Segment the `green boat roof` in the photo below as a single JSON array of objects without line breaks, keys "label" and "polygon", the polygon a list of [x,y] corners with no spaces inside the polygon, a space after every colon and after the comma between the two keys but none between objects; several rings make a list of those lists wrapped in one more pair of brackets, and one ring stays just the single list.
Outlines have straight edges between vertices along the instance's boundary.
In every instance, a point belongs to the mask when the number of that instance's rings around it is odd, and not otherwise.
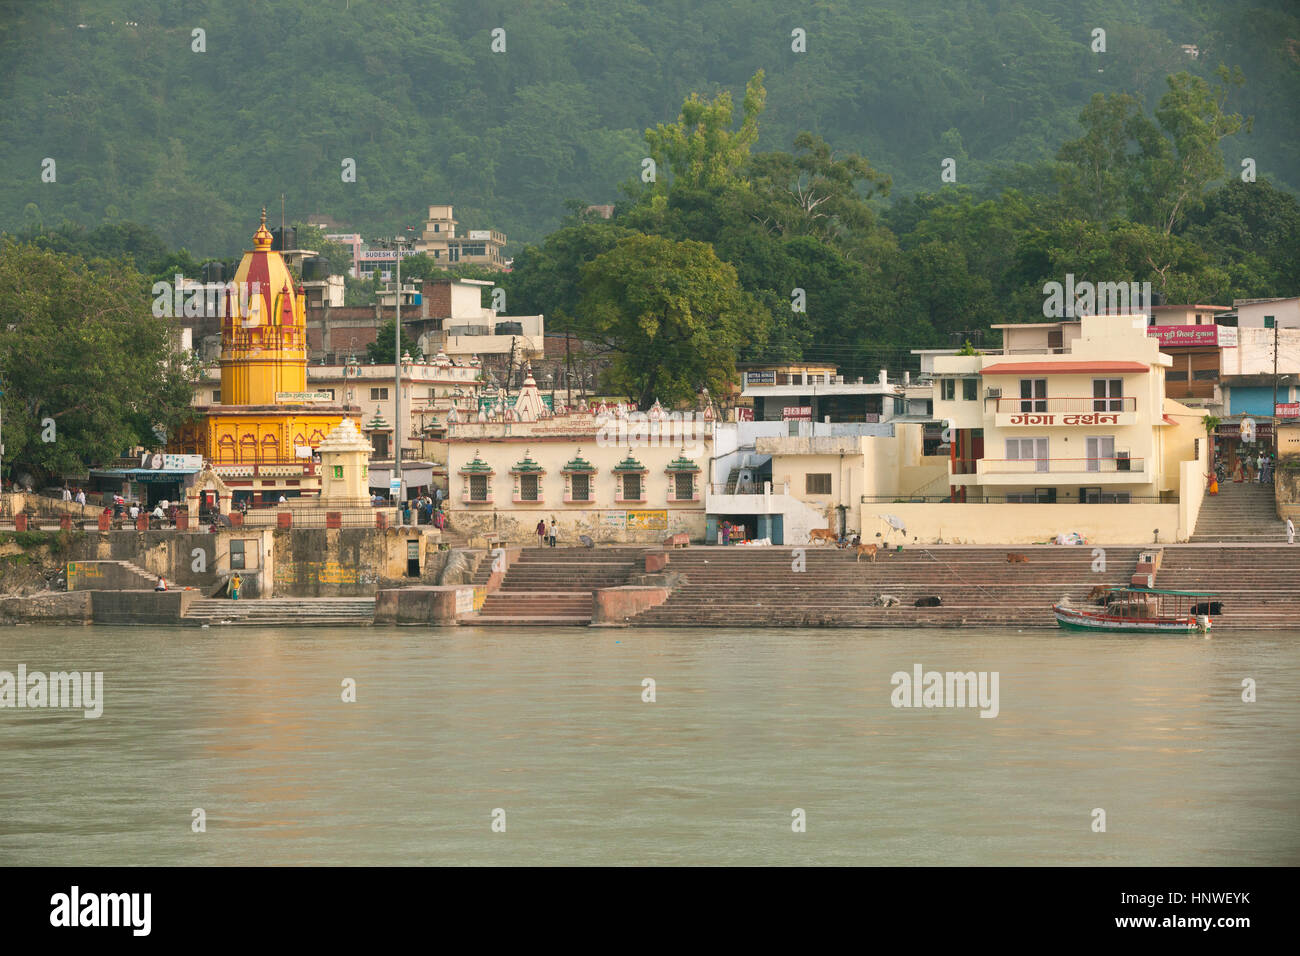
[{"label": "green boat roof", "polygon": [[1142,594],[1152,594],[1197,597],[1211,597],[1215,596],[1217,592],[1198,592],[1175,590],[1152,589],[1139,587],[1111,586],[1106,590],[1117,591],[1124,591]]}]

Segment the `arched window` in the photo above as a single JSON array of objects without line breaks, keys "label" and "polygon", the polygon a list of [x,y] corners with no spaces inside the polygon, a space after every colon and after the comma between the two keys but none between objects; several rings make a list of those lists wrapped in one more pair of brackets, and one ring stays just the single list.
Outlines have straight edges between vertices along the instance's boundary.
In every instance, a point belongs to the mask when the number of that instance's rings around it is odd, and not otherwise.
[{"label": "arched window", "polygon": [[279,446],[278,437],[268,434],[263,437],[261,444],[261,457],[260,461],[263,463],[271,463],[280,461]]},{"label": "arched window", "polygon": [[250,434],[242,437],[239,444],[240,454],[240,463],[247,464],[253,464],[257,463],[257,458],[258,448],[255,436]]}]

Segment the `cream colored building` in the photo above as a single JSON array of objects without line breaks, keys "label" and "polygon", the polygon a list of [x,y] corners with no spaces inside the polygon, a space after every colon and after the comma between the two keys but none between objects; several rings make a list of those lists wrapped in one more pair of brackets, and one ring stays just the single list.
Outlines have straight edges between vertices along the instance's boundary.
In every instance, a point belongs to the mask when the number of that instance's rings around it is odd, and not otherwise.
[{"label": "cream colored building", "polygon": [[1142,544],[1186,540],[1194,528],[1208,468],[1204,412],[1164,398],[1164,374],[1173,362],[1147,332],[1147,317],[1102,315],[1067,323],[1032,323],[1007,335],[1008,350],[969,356],[936,353],[929,356],[934,392],[934,417],[945,423],[947,457],[925,454],[924,425],[894,421],[889,435],[769,435],[756,440],[755,491],[748,495],[710,494],[710,520],[748,508],[767,508],[762,526],[779,529],[784,544],[804,544],[813,526],[861,533],[864,540],[903,543],[1029,544],[1075,533],[1095,544]]},{"label": "cream colored building", "polygon": [[530,374],[512,407],[449,424],[447,445],[448,505],[452,526],[461,533],[486,536],[518,544],[536,543],[536,523],[557,521],[559,546],[579,546],[581,534],[598,543],[660,543],[670,534],[683,533],[700,542],[705,532],[704,484],[713,446],[711,421],[656,419],[653,409],[647,422],[628,421],[587,408],[547,410]]}]

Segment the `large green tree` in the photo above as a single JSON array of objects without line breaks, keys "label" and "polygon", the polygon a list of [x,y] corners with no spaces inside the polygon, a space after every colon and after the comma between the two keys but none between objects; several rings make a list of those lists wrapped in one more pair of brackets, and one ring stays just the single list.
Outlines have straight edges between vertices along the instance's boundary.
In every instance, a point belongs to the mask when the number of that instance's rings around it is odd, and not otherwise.
[{"label": "large green tree", "polygon": [[24,470],[39,480],[82,472],[89,466],[111,460],[137,445],[160,447],[165,436],[189,417],[195,369],[179,350],[174,321],[152,316],[143,278],[131,265],[118,261],[84,259],[6,240],[0,248],[0,373],[3,377],[3,435],[6,469],[11,475]]},{"label": "large green tree", "polygon": [[657,399],[670,404],[692,400],[702,386],[719,395],[734,380],[736,355],[742,344],[764,340],[771,315],[740,288],[733,266],[719,260],[708,245],[691,241],[676,242],[656,236],[635,235],[624,239],[583,267],[577,329],[584,339],[602,345],[613,358],[608,384],[632,397],[643,410]]}]

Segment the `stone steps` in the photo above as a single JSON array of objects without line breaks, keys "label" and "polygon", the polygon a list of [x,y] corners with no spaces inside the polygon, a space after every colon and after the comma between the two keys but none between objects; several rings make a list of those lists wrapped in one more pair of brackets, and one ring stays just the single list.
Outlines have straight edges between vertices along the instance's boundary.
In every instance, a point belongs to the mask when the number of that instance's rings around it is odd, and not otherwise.
[{"label": "stone steps", "polygon": [[374,616],[374,598],[286,598],[278,599],[236,601],[217,599],[203,599],[195,601],[190,605],[183,620],[187,624],[197,625],[288,626],[311,626],[372,624]]}]

